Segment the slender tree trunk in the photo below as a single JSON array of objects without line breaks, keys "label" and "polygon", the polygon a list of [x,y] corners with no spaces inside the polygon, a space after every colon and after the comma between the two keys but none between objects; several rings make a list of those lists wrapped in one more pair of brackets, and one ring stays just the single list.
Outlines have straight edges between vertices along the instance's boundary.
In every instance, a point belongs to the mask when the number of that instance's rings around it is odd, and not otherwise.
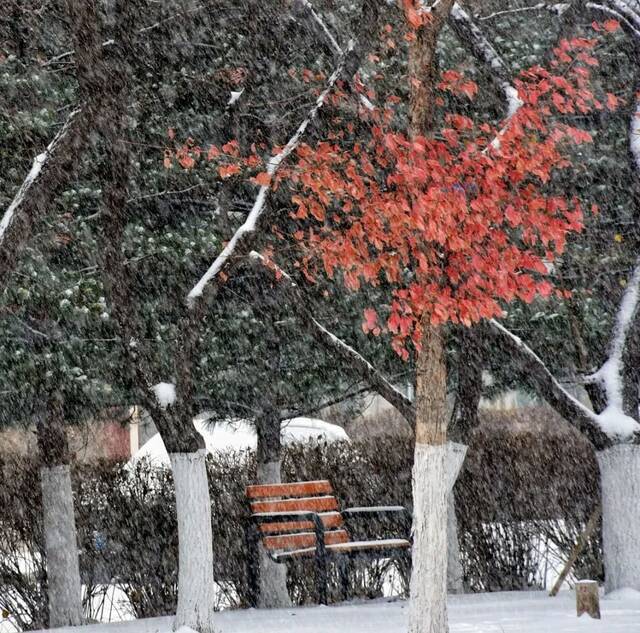
[{"label": "slender tree trunk", "polygon": [[605,590],[609,592],[626,587],[640,591],[640,445],[617,445],[597,453],[601,480],[603,536],[603,552],[605,575]]},{"label": "slender tree trunk", "polygon": [[[281,445],[280,424],[278,416],[266,414],[257,419],[257,482],[261,484],[274,483],[281,483]],[[285,608],[292,605],[287,588],[287,569],[285,564],[278,564],[271,559],[260,543],[258,547],[259,561],[259,584],[258,607],[263,608]]]},{"label": "slender tree trunk", "polygon": [[[422,341],[416,364],[416,417],[413,477],[413,532],[412,569],[410,585],[409,633],[444,633],[448,631],[446,586],[447,578],[447,499],[450,489],[447,477],[447,454],[446,369],[442,329],[431,326],[428,313],[422,319]],[[437,46],[438,36],[452,5],[452,0],[441,0],[437,10],[432,11],[426,24],[414,30],[415,37],[409,47],[408,69],[410,88],[410,128],[412,136],[427,135],[434,125],[435,91],[438,79]]]},{"label": "slender tree trunk", "polygon": [[82,598],[76,526],[69,463],[69,454],[66,435],[58,402],[50,401],[46,419],[40,421],[37,427],[39,448],[43,464],[40,471],[43,517],[43,526],[47,576],[47,591],[50,627],[75,626],[82,624],[83,620]]}]

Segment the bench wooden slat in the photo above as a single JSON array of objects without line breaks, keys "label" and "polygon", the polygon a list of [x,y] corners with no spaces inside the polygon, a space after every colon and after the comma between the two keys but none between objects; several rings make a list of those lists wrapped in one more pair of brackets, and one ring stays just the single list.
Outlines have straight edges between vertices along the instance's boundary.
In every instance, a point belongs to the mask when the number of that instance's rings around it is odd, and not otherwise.
[{"label": "bench wooden slat", "polygon": [[326,480],[320,480],[316,481],[277,484],[251,485],[246,487],[246,496],[250,499],[260,499],[278,497],[306,497],[331,494],[333,490],[330,482]]},{"label": "bench wooden slat", "polygon": [[[286,521],[282,522],[273,522],[260,525],[259,529],[262,534],[274,534],[292,532],[304,532],[314,530],[314,525],[312,521]],[[338,528],[344,524],[344,520],[339,512],[328,512],[324,513],[320,513],[320,517],[325,529]]]},{"label": "bench wooden slat", "polygon": [[266,513],[281,512],[302,511],[319,512],[334,511],[338,509],[337,500],[332,496],[322,496],[320,497],[309,497],[296,499],[292,499],[269,501],[259,501],[251,502],[250,506],[253,513]]},{"label": "bench wooden slat", "polygon": [[[311,548],[315,550],[316,542],[316,536],[314,532],[304,532],[296,534],[272,536],[267,536],[263,538],[263,543],[266,548],[272,550],[286,550],[304,548]],[[349,542],[349,534],[344,530],[334,530],[325,532],[325,545],[332,545],[343,544]]]}]

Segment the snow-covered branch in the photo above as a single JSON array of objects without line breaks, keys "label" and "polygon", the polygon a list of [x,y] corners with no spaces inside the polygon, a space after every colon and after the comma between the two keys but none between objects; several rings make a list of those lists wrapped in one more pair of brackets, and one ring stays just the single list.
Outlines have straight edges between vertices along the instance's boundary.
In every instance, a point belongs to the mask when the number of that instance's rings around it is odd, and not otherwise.
[{"label": "snow-covered branch", "polygon": [[634,320],[638,317],[638,311],[640,296],[640,256],[637,261],[631,278],[628,283],[617,312],[610,348],[609,355],[603,366],[589,379],[598,381],[603,385],[607,398],[607,408],[612,412],[618,412],[622,414],[625,408],[623,396],[623,376],[624,368],[623,357],[629,333]]},{"label": "snow-covered branch", "polygon": [[633,0],[630,2],[626,0],[607,0],[606,4],[610,6],[615,11],[622,15],[627,20],[635,24],[636,28],[640,28],[640,6],[637,1]]},{"label": "snow-covered branch", "polygon": [[540,2],[534,5],[519,7],[496,11],[488,15],[476,16],[477,19],[481,21],[491,20],[504,15],[533,11],[551,11],[559,15],[560,15],[570,7],[570,3],[555,3],[551,4],[544,2]]},{"label": "snow-covered branch", "polygon": [[[339,56],[343,56],[344,52],[337,40],[322,17],[309,0],[298,0],[301,6],[307,10],[316,26],[324,36],[335,55]],[[374,107],[370,100],[363,94],[358,93],[358,97],[361,104],[367,109],[371,111]]]},{"label": "snow-covered branch", "polygon": [[264,257],[255,251],[251,251],[250,257],[273,271],[281,282],[281,286],[291,298],[291,304],[297,315],[304,323],[315,338],[330,351],[336,353],[352,367],[370,385],[373,390],[383,397],[413,426],[415,422],[415,410],[412,402],[399,390],[386,379],[377,369],[358,352],[323,326],[315,317],[308,307],[308,301],[300,288],[291,277],[291,276],[271,261],[267,261]]},{"label": "snow-covered branch", "polygon": [[316,25],[319,27],[330,46],[337,55],[341,55],[343,53],[342,49],[326,23],[309,0],[297,0],[298,3],[308,11]]},{"label": "snow-covered branch", "polygon": [[[631,380],[634,384],[628,386],[625,368],[625,354],[629,345],[638,343],[630,340],[632,328],[637,325],[640,318],[640,254],[636,261],[632,275],[628,282],[617,312],[612,334],[608,358],[597,372],[588,377],[588,380],[597,382],[603,386],[607,400],[607,407],[602,414],[622,419],[631,416],[638,417],[637,402],[637,371],[631,371]],[[637,98],[629,127],[629,148],[637,178],[640,177],[640,98]],[[632,393],[634,397],[626,398],[625,390]],[[637,357],[638,351],[632,356]]]},{"label": "snow-covered branch", "polygon": [[475,23],[469,13],[462,8],[458,3],[454,3],[449,16],[449,24],[463,45],[468,48],[475,57],[491,69],[491,76],[503,94],[507,105],[507,118],[511,118],[522,104],[517,91],[510,81],[510,73],[506,65],[497,51],[481,30]]},{"label": "snow-covered branch", "polygon": [[330,77],[325,88],[316,101],[313,107],[281,151],[271,157],[267,163],[266,172],[270,178],[269,184],[261,186],[252,208],[245,221],[237,230],[225,247],[198,282],[189,293],[187,299],[188,305],[193,306],[202,295],[206,287],[218,274],[233,255],[245,255],[247,251],[247,242],[254,235],[259,222],[262,216],[273,179],[283,162],[295,151],[308,127],[326,102],[328,97],[344,70],[347,55],[353,50],[355,43],[351,42],[342,56],[336,68]]},{"label": "snow-covered branch", "polygon": [[606,17],[618,20],[623,28],[636,38],[640,39],[640,21],[630,20],[618,11],[604,4],[591,2],[587,2],[585,5],[587,9],[593,11]]},{"label": "snow-covered branch", "polygon": [[0,282],[4,282],[6,276],[15,263],[15,256],[29,236],[29,228],[37,215],[45,212],[54,193],[57,182],[68,170],[63,166],[78,150],[74,147],[83,119],[83,111],[81,107],[73,110],[60,130],[42,153],[35,157],[31,168],[15,196],[3,215],[0,225]]},{"label": "snow-covered branch", "polygon": [[601,427],[599,416],[581,403],[563,387],[548,368],[542,359],[521,339],[497,321],[492,319],[489,323],[489,333],[496,339],[501,342],[507,351],[516,362],[522,376],[535,387],[542,397],[570,423],[575,426],[590,439],[596,447],[603,448],[612,444],[612,440]]}]

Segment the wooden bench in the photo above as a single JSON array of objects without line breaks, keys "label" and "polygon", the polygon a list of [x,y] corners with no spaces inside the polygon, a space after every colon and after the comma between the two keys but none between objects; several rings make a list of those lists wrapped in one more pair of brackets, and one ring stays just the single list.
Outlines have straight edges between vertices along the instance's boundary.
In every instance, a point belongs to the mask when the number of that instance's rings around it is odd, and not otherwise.
[{"label": "wooden bench", "polygon": [[408,538],[391,538],[379,540],[354,540],[352,536],[353,528],[367,521],[382,521],[395,527],[401,527],[406,536],[410,530],[410,518],[405,508],[398,506],[384,506],[346,509],[341,512],[330,482],[326,480],[280,484],[254,485],[246,487],[246,495],[250,503],[251,515],[247,531],[249,588],[254,607],[257,601],[258,583],[258,561],[257,544],[261,542],[271,559],[279,563],[306,557],[315,557],[316,589],[319,603],[327,604],[328,561],[335,559],[339,564],[343,599],[347,598],[349,568],[355,558],[391,558],[409,563],[411,542]]}]

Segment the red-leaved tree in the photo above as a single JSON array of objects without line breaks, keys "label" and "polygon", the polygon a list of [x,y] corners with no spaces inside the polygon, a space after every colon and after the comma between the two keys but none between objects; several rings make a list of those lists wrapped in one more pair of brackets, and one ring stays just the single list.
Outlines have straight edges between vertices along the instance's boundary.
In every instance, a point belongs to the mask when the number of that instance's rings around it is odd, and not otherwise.
[{"label": "red-leaved tree", "polygon": [[[292,215],[300,224],[294,235],[301,252],[298,264],[309,281],[322,274],[340,279],[351,290],[367,284],[389,291],[389,306],[367,308],[362,329],[377,335],[389,333],[394,349],[406,359],[412,345],[416,352],[416,443],[414,469],[414,538],[409,631],[446,632],[446,500],[465,454],[447,447],[446,374],[442,325],[449,322],[467,325],[500,315],[505,304],[517,299],[527,302],[557,292],[545,276],[556,257],[564,251],[567,236],[582,229],[583,212],[579,200],[567,198],[553,186],[556,172],[571,168],[570,146],[591,141],[588,133],[565,122],[566,115],[616,107],[615,96],[595,93],[590,82],[590,69],[598,63],[592,53],[598,41],[582,37],[560,42],[547,69],[536,65],[520,74],[508,117],[497,126],[481,123],[455,112],[440,113],[446,92],[472,99],[478,89],[458,71],[437,72],[435,43],[453,2],[442,0],[427,12],[405,1],[409,46],[409,116],[403,118],[398,99],[390,96],[380,108],[360,107],[357,127],[351,122],[332,130],[327,141],[296,145],[294,162],[282,167],[283,150],[276,150],[266,167],[255,151],[248,157],[241,156],[236,142],[203,150],[190,143],[167,156],[190,169],[201,156],[216,162],[221,179],[253,169],[253,181],[262,187],[284,184],[294,190]],[[258,213],[245,223],[245,233],[253,229]],[[332,99],[349,98],[337,91]],[[207,274],[217,274],[215,264]]]}]

